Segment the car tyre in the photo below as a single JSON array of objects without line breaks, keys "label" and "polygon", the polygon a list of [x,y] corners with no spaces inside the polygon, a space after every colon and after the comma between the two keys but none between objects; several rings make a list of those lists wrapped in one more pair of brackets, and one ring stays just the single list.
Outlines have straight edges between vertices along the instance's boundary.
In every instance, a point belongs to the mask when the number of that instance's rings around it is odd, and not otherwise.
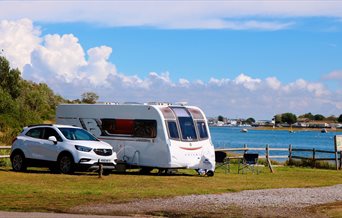
[{"label": "car tyre", "polygon": [[17,152],[13,154],[11,158],[12,167],[14,171],[19,172],[26,171],[26,169],[27,169],[25,156],[20,152]]},{"label": "car tyre", "polygon": [[69,154],[62,154],[58,160],[58,169],[60,173],[65,174],[70,174],[74,173],[74,162],[73,157]]}]

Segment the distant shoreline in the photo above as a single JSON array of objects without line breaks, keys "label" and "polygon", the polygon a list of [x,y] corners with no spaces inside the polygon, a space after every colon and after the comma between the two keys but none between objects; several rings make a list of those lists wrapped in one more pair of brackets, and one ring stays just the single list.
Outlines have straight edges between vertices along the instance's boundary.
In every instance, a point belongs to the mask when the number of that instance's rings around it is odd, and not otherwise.
[{"label": "distant shoreline", "polygon": [[[233,127],[234,128],[245,128],[255,130],[264,130],[281,131],[291,131],[295,132],[306,131],[321,131],[323,128],[303,128],[293,127],[294,128],[286,127],[274,127],[276,128],[270,127],[261,126],[259,127],[251,127],[239,126],[235,126],[237,127]],[[324,128],[325,129],[328,131],[326,132],[342,132],[342,129],[334,129],[328,128]],[[220,128],[224,127],[228,128],[232,128],[232,127],[230,126],[209,126],[212,127],[220,127]]]}]

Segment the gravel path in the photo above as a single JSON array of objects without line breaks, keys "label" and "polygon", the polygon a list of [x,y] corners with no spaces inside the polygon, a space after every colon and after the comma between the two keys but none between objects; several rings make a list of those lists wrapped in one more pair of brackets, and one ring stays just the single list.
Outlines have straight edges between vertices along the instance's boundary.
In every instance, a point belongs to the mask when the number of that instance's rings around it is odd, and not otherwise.
[{"label": "gravel path", "polygon": [[[342,183],[336,186],[313,188],[286,188],[276,189],[254,190],[250,190],[232,193],[182,196],[164,199],[159,199],[139,200],[127,203],[111,204],[93,205],[81,206],[73,209],[72,212],[82,213],[103,214],[154,214],[155,212],[172,213],[170,214],[178,213],[185,214],[190,213],[205,211],[208,213],[220,210],[226,210],[233,206],[244,209],[240,216],[248,216],[252,214],[258,216],[272,216],[284,217],[289,216],[296,217],[307,217],[300,213],[302,211],[309,206],[334,202],[338,201],[342,201]],[[308,214],[308,217],[312,217],[312,214]]]},{"label": "gravel path", "polygon": [[58,213],[50,213],[30,212],[14,212],[0,211],[0,218],[130,218],[128,217],[121,216],[117,216],[91,215],[74,214]]}]

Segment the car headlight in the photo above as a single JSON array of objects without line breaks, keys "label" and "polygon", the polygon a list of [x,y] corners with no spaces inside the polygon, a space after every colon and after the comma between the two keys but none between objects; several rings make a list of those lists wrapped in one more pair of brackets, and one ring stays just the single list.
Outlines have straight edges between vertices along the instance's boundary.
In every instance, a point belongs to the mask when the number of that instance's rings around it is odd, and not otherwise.
[{"label": "car headlight", "polygon": [[75,145],[75,148],[80,151],[87,152],[89,152],[93,149],[85,146]]}]

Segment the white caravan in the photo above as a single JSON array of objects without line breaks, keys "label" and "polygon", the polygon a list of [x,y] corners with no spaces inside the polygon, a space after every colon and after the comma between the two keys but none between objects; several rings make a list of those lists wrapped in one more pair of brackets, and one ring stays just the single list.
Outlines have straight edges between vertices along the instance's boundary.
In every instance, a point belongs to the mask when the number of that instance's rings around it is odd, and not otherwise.
[{"label": "white caravan", "polygon": [[98,138],[112,145],[114,150],[117,154],[119,160],[130,166],[137,166],[147,171],[157,168],[162,171],[172,169],[187,168],[194,169],[209,176],[213,176],[215,167],[215,153],[207,123],[207,120],[202,110],[197,107],[191,106],[175,105],[159,103],[139,104],[132,103],[130,104],[69,104],[59,105],[57,109],[56,120],[57,124],[73,125],[81,127],[87,130],[93,134]]}]

